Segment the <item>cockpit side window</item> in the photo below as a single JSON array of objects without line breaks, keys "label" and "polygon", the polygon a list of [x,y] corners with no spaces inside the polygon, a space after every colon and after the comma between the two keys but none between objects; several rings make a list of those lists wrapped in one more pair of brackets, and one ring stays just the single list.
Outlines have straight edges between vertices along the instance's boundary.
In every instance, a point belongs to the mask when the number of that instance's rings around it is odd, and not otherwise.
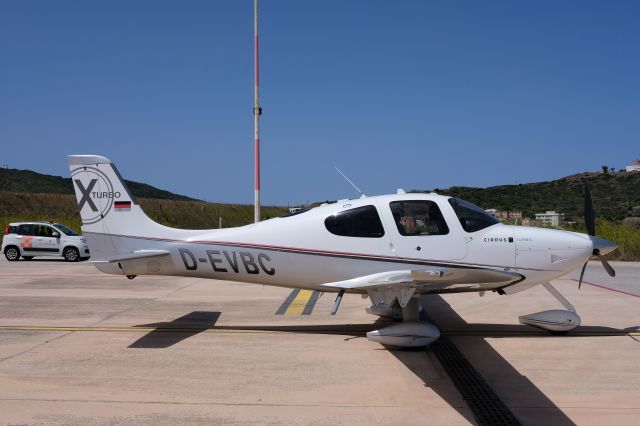
[{"label": "cockpit side window", "polygon": [[449,231],[447,224],[438,206],[435,202],[427,200],[419,201],[396,201],[390,203],[391,211],[399,233],[404,236],[447,235]]},{"label": "cockpit side window", "polygon": [[464,230],[470,233],[475,232],[493,225],[499,223],[499,221],[487,213],[481,208],[467,201],[457,198],[450,198],[449,202],[452,206]]},{"label": "cockpit side window", "polygon": [[376,208],[372,205],[369,205],[340,212],[325,219],[325,225],[328,231],[339,236],[371,238],[379,238],[384,236],[384,229]]}]

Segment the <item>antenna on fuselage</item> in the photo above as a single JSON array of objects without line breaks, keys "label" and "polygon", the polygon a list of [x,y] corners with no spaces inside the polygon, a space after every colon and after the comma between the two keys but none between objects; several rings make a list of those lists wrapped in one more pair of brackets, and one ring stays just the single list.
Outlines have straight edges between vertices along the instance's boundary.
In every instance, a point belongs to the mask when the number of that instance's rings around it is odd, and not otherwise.
[{"label": "antenna on fuselage", "polygon": [[360,195],[361,198],[366,198],[366,194],[361,190],[336,166],[334,166],[334,167],[343,178],[352,186],[357,190]]}]

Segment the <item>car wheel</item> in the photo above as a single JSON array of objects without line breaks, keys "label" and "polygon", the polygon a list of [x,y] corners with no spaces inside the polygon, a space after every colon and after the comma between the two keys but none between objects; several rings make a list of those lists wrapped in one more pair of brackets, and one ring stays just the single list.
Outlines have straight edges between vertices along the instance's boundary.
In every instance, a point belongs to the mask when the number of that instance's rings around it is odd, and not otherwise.
[{"label": "car wheel", "polygon": [[79,261],[80,259],[79,251],[74,247],[66,247],[63,252],[63,256],[66,261],[72,262]]},{"label": "car wheel", "polygon": [[23,256],[23,260],[24,259],[28,261],[33,259],[33,256]]},{"label": "car wheel", "polygon": [[8,246],[10,247],[6,247],[4,253],[7,260],[12,261],[16,261],[20,258],[20,253],[18,248],[14,246]]}]

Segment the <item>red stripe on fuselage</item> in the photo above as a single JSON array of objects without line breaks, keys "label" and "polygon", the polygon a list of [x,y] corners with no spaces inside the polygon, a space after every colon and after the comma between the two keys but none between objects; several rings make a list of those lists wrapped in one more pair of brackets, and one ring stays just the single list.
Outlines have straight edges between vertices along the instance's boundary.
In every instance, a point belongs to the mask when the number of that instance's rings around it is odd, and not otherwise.
[{"label": "red stripe on fuselage", "polygon": [[195,240],[176,240],[172,239],[125,235],[100,233],[85,232],[85,233],[115,237],[130,238],[154,241],[176,243],[230,246],[234,246],[258,249],[265,249],[277,251],[314,254],[332,256],[339,256],[361,258],[364,260],[373,260],[396,261],[400,263],[413,263],[428,264],[433,263],[444,266],[473,267],[479,269],[490,267],[492,268],[515,269],[545,272],[561,272],[557,270],[550,270],[507,266],[501,265],[489,265],[455,261],[399,257],[379,255],[355,253],[330,251],[322,250],[288,247],[264,245],[251,243],[228,242]]}]

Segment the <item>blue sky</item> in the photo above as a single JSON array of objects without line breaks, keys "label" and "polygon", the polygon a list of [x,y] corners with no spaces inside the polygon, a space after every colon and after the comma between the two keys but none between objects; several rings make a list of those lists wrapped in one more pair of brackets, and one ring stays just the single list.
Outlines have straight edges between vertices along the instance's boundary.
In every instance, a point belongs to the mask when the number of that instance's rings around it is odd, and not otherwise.
[{"label": "blue sky", "polygon": [[[263,203],[279,205],[355,196],[354,190],[332,169],[335,164],[370,195],[396,190],[443,188],[455,185],[480,186],[548,180],[606,165],[620,169],[640,154],[640,1],[537,1],[321,1],[262,0],[261,5],[261,70]],[[67,177],[66,154],[99,154],[111,157],[125,177],[205,200],[253,203],[252,0],[162,1],[56,1],[0,0],[0,163]]]}]

